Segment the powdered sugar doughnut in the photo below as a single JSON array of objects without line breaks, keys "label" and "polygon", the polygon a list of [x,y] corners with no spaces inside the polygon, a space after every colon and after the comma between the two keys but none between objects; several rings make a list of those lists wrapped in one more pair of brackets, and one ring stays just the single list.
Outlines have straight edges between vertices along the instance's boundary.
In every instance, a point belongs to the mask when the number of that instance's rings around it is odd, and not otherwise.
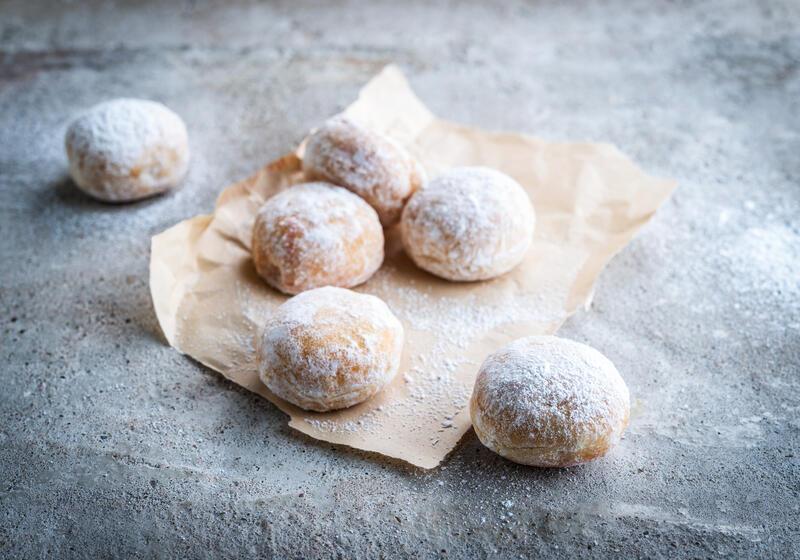
[{"label": "powdered sugar doughnut", "polygon": [[387,137],[360,126],[345,117],[337,117],[328,121],[308,138],[303,159],[303,169],[310,179],[321,179],[344,187],[365,199],[378,213],[382,224],[387,227],[398,221],[406,201],[419,187],[423,181],[424,172],[404,148]]},{"label": "powdered sugar doughnut", "polygon": [[527,194],[517,182],[499,171],[483,167],[463,167],[452,169],[432,181],[410,199],[402,215],[401,228],[404,247],[408,255],[420,268],[446,279],[456,281],[473,281],[489,279],[509,271],[521,262],[531,243],[535,221],[533,206]]},{"label": "powdered sugar doughnut", "polygon": [[603,455],[618,442],[628,423],[630,406],[627,386],[612,363],[598,351],[586,345],[554,336],[534,336],[517,340],[489,356],[480,368],[471,400],[471,417],[476,434],[482,443],[495,452],[517,463],[545,467],[564,467],[593,460]]},{"label": "powdered sugar doughnut", "polygon": [[125,202],[145,198],[176,187],[187,173],[189,158],[188,135],[182,119],[168,108],[157,102],[135,99],[117,99],[96,105],[75,119],[67,129],[65,142],[71,176],[78,187],[95,198],[110,202]]},{"label": "powdered sugar doughnut", "polygon": [[384,235],[376,212],[362,199],[343,188],[326,183],[318,182],[296,185],[268,199],[257,215],[253,229],[252,254],[257,272],[272,286],[285,293],[294,294],[310,289],[325,286],[353,287],[366,281],[381,266],[384,255]]},{"label": "powdered sugar doughnut", "polygon": [[377,297],[334,287],[326,287],[307,291],[292,298],[279,307],[266,324],[257,353],[259,375],[264,384],[279,397],[307,410],[325,411],[350,407],[373,396],[392,380],[399,368],[404,338],[403,327],[384,302]]}]

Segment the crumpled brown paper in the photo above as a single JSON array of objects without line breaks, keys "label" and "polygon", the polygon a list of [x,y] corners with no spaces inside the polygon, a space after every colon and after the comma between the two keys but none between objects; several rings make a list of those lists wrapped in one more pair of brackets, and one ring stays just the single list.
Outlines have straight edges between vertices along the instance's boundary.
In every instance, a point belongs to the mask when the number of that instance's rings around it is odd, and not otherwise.
[{"label": "crumpled brown paper", "polygon": [[414,95],[400,71],[391,65],[368,83],[346,113],[354,120],[397,139],[419,158],[430,176],[457,165],[483,165],[496,168],[519,180],[534,201],[537,217],[535,240],[523,264],[499,279],[477,283],[449,283],[416,269],[401,250],[395,230],[387,235],[387,258],[381,270],[358,290],[382,297],[405,325],[407,337],[403,366],[393,383],[377,397],[350,409],[328,413],[305,412],[272,395],[258,379],[253,351],[260,325],[286,297],[268,287],[255,273],[249,253],[251,229],[256,212],[267,197],[303,179],[301,167],[302,148],[266,166],[252,177],[223,190],[213,215],[198,216],[180,223],[153,238],[150,270],[151,292],[159,322],[170,344],[240,385],[268,399],[289,415],[292,427],[317,439],[392,456],[427,469],[438,465],[471,425],[467,406],[477,368],[488,353],[518,336],[554,333],[569,315],[591,298],[594,283],[602,268],[631,238],[675,189],[675,183],[647,176],[611,145],[583,143],[551,143],[520,134],[489,132],[437,119]]}]

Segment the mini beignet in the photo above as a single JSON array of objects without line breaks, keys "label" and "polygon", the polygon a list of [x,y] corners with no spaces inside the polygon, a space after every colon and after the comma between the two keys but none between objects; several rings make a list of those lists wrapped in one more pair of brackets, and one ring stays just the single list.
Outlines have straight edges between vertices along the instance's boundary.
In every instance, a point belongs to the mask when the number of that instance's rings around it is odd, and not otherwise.
[{"label": "mini beignet", "polygon": [[268,199],[257,214],[252,234],[252,255],[256,270],[271,286],[287,294],[296,294],[309,289],[326,286],[353,287],[366,281],[382,265],[384,254],[384,235],[376,212],[362,199],[345,189],[326,183],[319,182],[298,184]]},{"label": "mini beignet", "polygon": [[122,98],[100,103],[76,118],[68,127],[65,138],[70,173],[77,186],[92,197],[109,202],[129,202],[152,196],[177,187],[186,174],[189,161],[188,137],[185,125],[180,117],[161,103],[146,100]]},{"label": "mini beignet", "polygon": [[628,423],[630,409],[628,388],[612,363],[598,351],[584,344],[553,336],[534,336],[519,339],[490,355],[482,365],[476,380],[471,401],[471,416],[475,432],[482,443],[494,452],[517,463],[543,467],[565,467],[590,461],[602,456],[619,441]]},{"label": "mini beignet", "polygon": [[522,261],[532,241],[535,219],[533,206],[526,192],[516,181],[501,172],[483,167],[463,167],[452,169],[430,181],[424,188],[411,197],[402,215],[401,228],[404,249],[417,266],[433,274],[452,281],[474,281],[490,279],[510,271]]},{"label": "mini beignet", "polygon": [[325,411],[350,407],[373,396],[392,380],[399,368],[404,340],[403,327],[384,302],[377,297],[340,288],[326,287],[304,292],[290,299],[280,306],[268,321],[262,335],[257,355],[260,379],[276,395],[306,410]]},{"label": "mini beignet", "polygon": [[421,167],[402,146],[387,137],[363,127],[345,117],[335,117],[311,134],[307,142],[303,159],[303,170],[311,180],[324,180],[348,189],[366,200],[377,212],[383,226],[388,227],[399,221],[405,203],[424,181],[424,173]]}]

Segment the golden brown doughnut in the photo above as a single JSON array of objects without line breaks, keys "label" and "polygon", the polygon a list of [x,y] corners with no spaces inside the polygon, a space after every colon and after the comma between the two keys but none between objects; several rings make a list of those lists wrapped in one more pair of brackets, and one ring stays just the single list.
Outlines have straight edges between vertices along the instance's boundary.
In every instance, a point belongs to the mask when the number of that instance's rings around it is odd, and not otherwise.
[{"label": "golden brown doughnut", "polygon": [[136,99],[117,99],[96,105],[75,119],[68,127],[65,142],[71,176],[80,189],[98,199],[110,202],[122,202],[138,200],[175,188],[187,173],[189,158],[188,136],[185,125],[179,116],[160,103]]},{"label": "golden brown doughnut", "polygon": [[376,210],[384,227],[389,227],[398,221],[406,201],[420,186],[425,179],[422,169],[403,147],[387,137],[365,128],[344,117],[336,117],[328,121],[308,138],[303,159],[303,168],[309,179],[319,179],[342,186],[362,197]]},{"label": "golden brown doughnut", "polygon": [[489,356],[480,368],[471,400],[471,416],[476,435],[485,446],[502,456],[518,463],[543,467],[565,467],[590,461],[602,456],[619,441],[628,423],[630,407],[628,387],[612,363],[598,351],[584,344],[553,336],[533,336],[517,340]]},{"label": "golden brown doughnut", "polygon": [[383,301],[374,296],[334,287],[325,287],[304,292],[286,301],[267,322],[257,353],[259,375],[264,384],[277,396],[307,410],[325,411],[349,407],[364,401],[379,392],[398,373],[404,340],[403,327]]},{"label": "golden brown doughnut", "polygon": [[272,286],[285,293],[294,294],[310,289],[325,286],[353,287],[366,281],[381,265],[384,255],[384,236],[377,214],[366,202],[346,189],[326,183],[318,182],[296,185],[268,199],[259,211],[254,224],[252,242],[252,255],[257,272]]},{"label": "golden brown doughnut", "polygon": [[483,167],[462,167],[452,169],[431,181],[410,199],[402,215],[401,226],[403,244],[407,253],[417,266],[433,274],[452,281],[473,281],[490,279],[508,272],[522,261],[532,241],[535,221],[533,206],[526,192],[516,181],[501,172]]}]

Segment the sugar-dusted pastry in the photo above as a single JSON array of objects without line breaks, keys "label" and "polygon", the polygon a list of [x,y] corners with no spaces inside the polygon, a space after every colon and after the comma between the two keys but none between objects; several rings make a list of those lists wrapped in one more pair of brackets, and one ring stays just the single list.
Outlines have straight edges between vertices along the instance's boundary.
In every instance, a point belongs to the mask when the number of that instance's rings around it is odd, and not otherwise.
[{"label": "sugar-dusted pastry", "polygon": [[501,172],[483,167],[462,167],[450,170],[434,179],[410,199],[402,215],[401,228],[404,248],[416,265],[433,274],[452,281],[473,281],[490,279],[508,272],[522,261],[532,241],[535,222],[535,215],[532,203],[523,188],[514,180]]},{"label": "sugar-dusted pastry", "polygon": [[387,137],[363,127],[344,117],[336,117],[328,121],[308,138],[303,159],[303,169],[309,178],[327,181],[344,187],[366,200],[377,212],[384,227],[389,227],[399,220],[406,201],[420,186],[425,179],[422,169],[403,147]]},{"label": "sugar-dusted pastry", "polygon": [[152,196],[177,187],[187,172],[189,160],[188,135],[183,121],[179,116],[162,104],[146,100],[122,98],[100,103],[77,117],[67,128],[65,143],[71,177],[79,188],[93,197],[108,202],[128,202]]},{"label": "sugar-dusted pastry", "polygon": [[627,386],[613,364],[598,351],[584,344],[553,336],[534,336],[519,339],[490,355],[482,365],[476,380],[471,402],[471,416],[475,432],[484,445],[500,455],[518,463],[543,467],[565,467],[590,461],[605,455],[620,439],[628,423],[630,406]]},{"label": "sugar-dusted pastry", "polygon": [[325,411],[349,407],[369,399],[389,383],[398,371],[404,340],[404,332],[401,324],[382,300],[374,296],[334,287],[325,287],[304,292],[290,299],[280,306],[269,319],[263,331],[257,353],[259,375],[264,384],[277,396],[304,409],[315,411]]},{"label": "sugar-dusted pastry", "polygon": [[296,185],[268,199],[257,214],[252,234],[252,255],[257,272],[273,287],[287,294],[296,294],[309,289],[327,286],[352,287],[364,282],[381,266],[384,255],[384,235],[377,214],[366,202],[346,189],[322,182]]}]

